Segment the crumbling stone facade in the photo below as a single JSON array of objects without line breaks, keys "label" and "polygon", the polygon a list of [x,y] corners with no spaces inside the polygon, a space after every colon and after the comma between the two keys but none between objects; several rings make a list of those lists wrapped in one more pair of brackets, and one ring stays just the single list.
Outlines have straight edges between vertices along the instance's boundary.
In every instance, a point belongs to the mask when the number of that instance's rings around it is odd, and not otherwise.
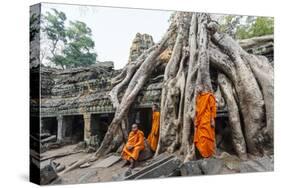
[{"label": "crumbling stone facade", "polygon": [[[58,140],[63,140],[65,130],[65,126],[69,126],[63,117],[68,116],[75,116],[82,115],[84,119],[84,140],[88,142],[92,135],[93,121],[91,115],[100,114],[113,114],[115,110],[109,98],[108,94],[112,87],[110,82],[112,77],[113,77],[119,72],[115,70],[114,71],[113,66],[105,66],[101,63],[87,68],[80,68],[68,70],[60,70],[52,68],[42,67],[41,71],[48,74],[50,76],[42,76],[41,81],[42,85],[41,90],[42,94],[40,112],[41,118],[48,118],[57,117],[58,128],[57,135]],[[162,78],[159,78],[148,82],[144,90],[140,93],[138,98],[134,105],[135,108],[145,108],[150,107],[154,103],[160,103],[159,99],[161,98]],[[40,122],[44,124],[44,120]],[[122,97],[122,93],[120,97]]]}]

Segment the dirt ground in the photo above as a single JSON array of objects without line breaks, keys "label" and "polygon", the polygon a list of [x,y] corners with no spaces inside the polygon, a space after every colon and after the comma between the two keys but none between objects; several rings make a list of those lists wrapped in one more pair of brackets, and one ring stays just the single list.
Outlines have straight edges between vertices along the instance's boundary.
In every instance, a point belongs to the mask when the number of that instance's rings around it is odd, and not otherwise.
[{"label": "dirt ground", "polygon": [[[117,162],[111,166],[106,168],[96,167],[95,165],[111,155],[120,155],[117,153],[113,154],[110,154],[93,162],[90,163],[90,166],[83,168],[77,168],[71,171],[65,173],[52,183],[50,184],[78,184],[99,182],[118,181],[122,180],[126,171],[128,170],[128,166],[123,167],[125,161],[121,160]],[[249,156],[249,159],[245,161],[240,160],[237,156],[228,154],[228,153],[217,150],[217,155],[211,159],[217,159],[214,164],[218,165],[219,160],[223,161],[222,166],[217,172],[213,173],[212,168],[213,168],[212,163],[206,163],[209,159],[199,160],[201,165],[205,164],[204,168],[207,174],[229,174],[243,172],[256,172],[273,171],[273,159],[271,160],[264,158]],[[54,162],[59,163],[67,168],[75,162],[84,158],[89,158],[89,156],[94,155],[91,153],[81,152],[53,159]],[[75,151],[76,145],[69,145],[56,149],[50,150],[42,154],[43,157],[48,157],[63,153]],[[147,160],[142,162],[137,162],[135,167],[132,172],[133,174],[154,161],[159,159],[156,158]]]},{"label": "dirt ground", "polygon": [[[129,166],[122,167],[125,161],[121,160],[118,162],[107,168],[97,168],[93,166],[105,158],[102,158],[98,160],[90,163],[91,166],[84,168],[77,168],[73,170],[62,175],[58,180],[53,182],[53,184],[74,184],[78,183],[80,184],[84,183],[103,182],[120,180],[119,177],[123,175],[127,170]],[[63,165],[67,168],[68,167],[75,162],[91,154],[84,152],[73,154],[70,155],[53,159],[54,162],[59,163]],[[73,151],[76,145],[69,145],[57,149],[53,149],[41,154],[45,157],[67,152],[69,151]],[[149,163],[150,159],[145,162],[139,162],[133,172],[135,172],[139,170],[148,163]]]}]

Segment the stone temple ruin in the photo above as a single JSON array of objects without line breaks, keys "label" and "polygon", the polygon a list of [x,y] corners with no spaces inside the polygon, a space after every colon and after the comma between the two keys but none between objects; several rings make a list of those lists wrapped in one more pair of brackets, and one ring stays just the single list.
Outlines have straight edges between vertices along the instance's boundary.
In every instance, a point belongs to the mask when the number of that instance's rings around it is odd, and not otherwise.
[{"label": "stone temple ruin", "polygon": [[[112,88],[111,81],[116,75],[120,74],[121,70],[114,70],[114,63],[110,61],[99,62],[88,67],[75,68],[64,70],[43,66],[33,66],[30,73],[32,78],[30,84],[37,87],[37,83],[41,83],[39,88],[31,89],[31,113],[36,115],[31,117],[31,140],[36,141],[31,143],[31,147],[40,149],[39,153],[32,153],[31,161],[36,164],[40,164],[40,180],[41,184],[56,183],[55,179],[58,180],[63,177],[63,183],[70,183],[71,178],[67,178],[68,174],[62,176],[58,173],[63,170],[65,166],[71,164],[65,164],[61,161],[53,161],[54,156],[51,149],[56,148],[66,150],[62,146],[75,144],[73,151],[69,151],[55,154],[58,156],[62,156],[79,152],[86,151],[81,156],[87,155],[87,152],[95,152],[99,147],[114,116],[115,110],[108,94]],[[271,158],[262,158],[258,161],[253,161],[239,162],[239,165],[225,164],[220,160],[211,159],[207,161],[201,160],[195,161],[181,165],[176,155],[166,155],[164,153],[154,158],[149,160],[142,165],[142,169],[125,178],[122,174],[124,169],[120,167],[116,172],[118,176],[110,177],[111,180],[141,179],[145,178],[178,176],[179,174],[186,175],[218,174],[222,173],[237,172],[263,171],[273,169],[273,163]],[[154,70],[150,78],[139,94],[130,109],[128,120],[129,125],[138,121],[141,129],[147,137],[151,129],[151,122],[152,116],[151,107],[153,103],[160,104],[163,82],[164,64]],[[230,138],[231,134],[228,124],[228,110],[217,86],[216,75],[216,68],[210,67],[211,78],[217,101],[216,136],[217,148],[230,154],[233,154],[233,146]],[[240,41],[240,45],[250,53],[266,56],[273,65],[273,36],[263,36],[257,38]],[[145,50],[151,47],[154,43],[151,35],[138,33],[133,41],[130,52],[128,63],[132,62]],[[97,179],[90,179],[86,181],[82,177],[81,181],[74,178],[72,183],[80,183],[100,181]],[[169,50],[162,52],[163,63],[168,62],[170,55]],[[81,174],[86,173],[85,177],[90,176],[96,178],[94,169],[87,173],[81,170]],[[32,125],[37,122],[40,115],[40,133],[37,138],[38,131],[37,126]],[[115,162],[121,159],[119,154],[114,154],[111,156]],[[35,91],[40,91],[39,103],[35,96],[39,96]],[[234,169],[229,171],[225,167]],[[120,99],[124,93],[120,93]],[[80,166],[80,171],[82,167],[87,163]]]},{"label": "stone temple ruin", "polygon": [[[57,141],[67,143],[76,143],[82,141],[89,143],[93,136],[97,136],[100,143],[107,130],[107,128],[113,118],[115,110],[112,105],[108,95],[111,88],[111,79],[118,74],[121,70],[114,70],[113,62],[99,62],[90,67],[84,68],[79,68],[63,70],[41,66],[41,104],[40,108],[41,120],[41,134],[56,135]],[[150,108],[153,103],[158,103],[161,96],[161,85],[162,77],[151,80],[140,94],[133,108],[129,120],[129,124],[139,120],[141,125],[143,125],[142,129],[147,136],[149,134],[151,117]],[[130,52],[129,62],[134,60],[139,55],[154,44],[152,37],[146,34],[142,35],[138,33],[133,42]]]},{"label": "stone temple ruin", "polygon": [[[152,52],[157,58],[146,58],[149,65],[140,68],[134,76],[126,91],[121,88],[117,97],[122,100],[122,104],[128,102],[126,108],[126,122],[121,125],[128,131],[116,131],[115,127],[118,123],[111,121],[118,119],[119,123],[124,116],[115,117],[116,108],[109,95],[117,82],[116,76],[122,77],[123,71],[133,71],[127,68],[136,68],[136,60],[142,54],[155,45],[152,35],[137,33],[132,42],[128,57],[127,66],[120,70],[116,70],[112,61],[97,62],[88,67],[70,68],[65,70],[42,64],[40,57],[40,19],[36,19],[31,29],[30,42],[30,180],[42,185],[57,184],[83,183],[118,180],[125,180],[179,176],[186,176],[216,174],[224,174],[242,172],[260,172],[273,170],[273,154],[271,150],[263,156],[256,156],[249,153],[247,160],[240,158],[235,146],[231,121],[231,106],[225,102],[220,90],[218,79],[221,70],[213,66],[222,66],[212,63],[209,66],[208,86],[211,81],[213,91],[216,97],[217,111],[215,126],[216,155],[211,158],[186,161],[179,148],[159,152],[154,157],[145,139],[145,149],[141,151],[134,169],[126,168],[120,154],[123,148],[121,134],[128,133],[133,123],[138,123],[146,139],[151,131],[152,115],[152,105],[166,103],[161,109],[160,113],[162,120],[160,129],[165,131],[166,125],[174,126],[173,121],[176,117],[169,118],[169,113],[184,114],[179,112],[179,97],[188,96],[190,91],[177,93],[173,91],[173,87],[164,87],[164,82],[168,83],[164,75],[165,70],[170,71],[167,63],[176,57],[171,58],[173,50],[179,52],[176,47],[176,41],[181,41],[181,33],[186,30],[185,24],[181,25],[181,18],[180,13],[177,21],[178,27],[178,32],[173,32],[169,29],[166,34],[165,49]],[[241,47],[250,54],[261,55],[265,56],[274,67],[274,46],[273,35],[267,35],[239,41]],[[170,140],[176,141],[173,129],[166,129],[168,133],[172,135],[160,134],[168,144]],[[183,140],[192,142],[194,131],[192,127],[190,132],[183,129],[176,130],[178,135],[187,133],[192,136]],[[136,89],[132,86],[138,86],[135,81],[140,75],[145,77],[146,83],[141,82],[141,86]],[[41,12],[40,6],[34,6],[33,15],[38,18]],[[108,150],[104,155],[97,155],[98,148]],[[241,104],[247,104],[248,95],[243,95]],[[123,97],[125,93],[135,94],[132,101],[130,97]],[[199,57],[199,52],[196,46],[193,55]],[[216,30],[211,24],[208,33]],[[181,48],[183,53],[188,53],[183,44]],[[181,142],[181,146],[185,147],[189,143]],[[248,87],[246,81],[243,85],[243,90]],[[251,111],[247,108],[242,117]],[[171,90],[168,95],[164,95],[167,89]],[[196,23],[194,29],[202,27]],[[237,103],[237,95],[233,95],[234,99]],[[195,45],[188,45],[192,50]],[[227,49],[221,49],[224,54]],[[247,67],[249,62],[243,62]],[[192,107],[187,103],[186,108]],[[104,145],[107,141],[112,143]],[[186,19],[184,14],[182,20]],[[216,39],[217,42],[222,39]]]},{"label": "stone temple ruin", "polygon": [[[114,70],[114,66],[113,62],[108,61],[106,62],[99,62],[89,67],[83,68],[76,68],[64,70],[41,66],[41,99],[40,114],[41,116],[40,129],[42,135],[53,136],[53,140],[57,143],[72,144],[84,141],[88,144],[98,146],[102,140],[106,132],[109,125],[113,119],[115,110],[111,102],[108,94],[111,89],[111,79],[121,72],[118,70]],[[139,121],[141,129],[147,138],[151,128],[151,107],[154,102],[160,105],[163,76],[164,75],[158,72],[147,83],[143,90],[139,93],[138,97],[130,111],[129,124]],[[154,44],[152,37],[147,34],[141,34],[137,33],[130,50],[129,63],[137,58],[142,52],[150,47]],[[241,46],[249,52],[261,55],[265,55],[273,64],[273,37],[269,37],[269,39],[260,43],[254,43],[249,46],[243,46],[243,41],[240,41]],[[227,121],[227,110],[224,106],[220,93],[217,89],[216,95],[218,99],[218,104],[217,119],[216,123],[224,126],[218,126],[218,132],[224,131],[225,124]],[[211,71],[212,75],[217,72]],[[218,143],[222,145],[227,143]],[[222,141],[222,138],[217,139]]]}]

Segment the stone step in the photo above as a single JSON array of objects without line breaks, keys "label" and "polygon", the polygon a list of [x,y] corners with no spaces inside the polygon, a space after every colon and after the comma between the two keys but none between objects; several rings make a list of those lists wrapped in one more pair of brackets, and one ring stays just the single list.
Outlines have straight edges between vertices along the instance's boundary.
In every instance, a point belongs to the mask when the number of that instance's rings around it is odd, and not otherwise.
[{"label": "stone step", "polygon": [[139,179],[150,178],[154,178],[163,176],[167,176],[171,174],[176,169],[177,169],[181,162],[180,161],[175,155],[170,155],[166,156],[164,155],[160,155],[156,157],[151,164],[143,168],[137,172],[129,176],[124,178],[124,180]]},{"label": "stone step", "polygon": [[145,173],[144,173],[134,179],[144,179],[151,178],[168,177],[173,176],[174,172],[177,170],[181,163],[181,161],[176,157],[174,157],[156,167]]}]

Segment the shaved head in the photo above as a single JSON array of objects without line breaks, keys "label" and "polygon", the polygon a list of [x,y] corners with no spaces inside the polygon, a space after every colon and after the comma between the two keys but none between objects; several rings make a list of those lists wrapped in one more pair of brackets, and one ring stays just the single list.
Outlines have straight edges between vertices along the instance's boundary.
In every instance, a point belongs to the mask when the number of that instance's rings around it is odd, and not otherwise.
[{"label": "shaved head", "polygon": [[132,123],[132,131],[137,132],[138,130],[138,125],[134,123],[133,125]]},{"label": "shaved head", "polygon": [[152,106],[152,111],[157,111],[158,107],[158,106],[155,102]]}]

